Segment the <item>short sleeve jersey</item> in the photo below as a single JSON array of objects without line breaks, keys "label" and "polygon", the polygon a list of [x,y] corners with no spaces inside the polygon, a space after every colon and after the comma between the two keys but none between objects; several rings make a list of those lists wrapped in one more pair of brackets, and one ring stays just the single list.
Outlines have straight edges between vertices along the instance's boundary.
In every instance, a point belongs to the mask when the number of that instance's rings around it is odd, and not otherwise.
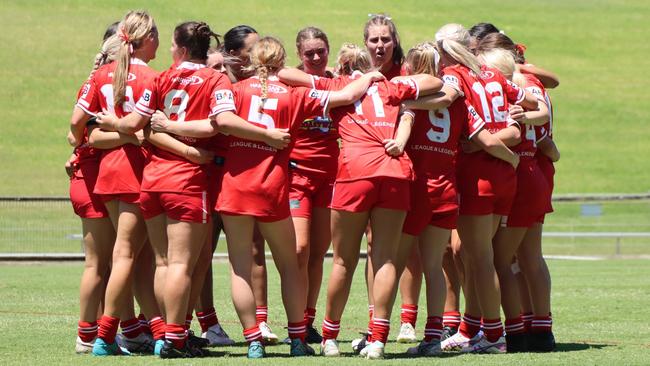
[{"label": "short sleeve jersey", "polygon": [[[548,132],[545,126],[549,125],[548,121],[547,123],[541,126],[535,126],[524,124],[521,127],[521,143],[511,149],[520,156],[524,160],[528,160],[533,159],[537,151],[537,143],[548,136]],[[545,89],[539,80],[531,74],[524,74],[526,83],[525,89],[535,96],[538,100],[539,103],[546,103],[546,94]]]},{"label": "short sleeve jersey", "polygon": [[[87,129],[84,129],[83,138],[82,142],[79,146],[75,147],[73,152],[74,158],[71,163],[75,166],[79,167],[80,165],[87,164],[98,164],[101,154],[99,154],[98,150],[93,148],[88,145],[87,133]],[[77,94],[77,102],[90,91],[90,79],[87,79],[82,85]],[[79,179],[83,179],[83,169],[74,169],[74,173],[73,177]]]},{"label": "short sleeve jersey", "polygon": [[[339,154],[337,127],[328,116],[323,116],[322,113],[309,116],[297,127],[295,133],[292,137],[294,144],[290,157],[295,168],[313,174],[321,176],[326,176],[334,178],[336,174],[338,154]],[[332,82],[322,87],[316,87],[317,82],[314,80],[334,80],[326,77],[313,77],[314,82],[312,84],[314,89],[327,90],[338,90],[343,87],[331,88]]]},{"label": "short sleeve jersey", "polygon": [[414,80],[410,79],[400,81],[390,82],[385,80],[373,83],[363,97],[352,105],[335,108],[330,113],[331,118],[338,123],[340,135],[342,142],[336,181],[350,181],[374,177],[392,177],[409,180],[413,179],[412,164],[407,154],[396,157],[392,157],[385,152],[383,140],[394,138],[398,125],[398,117],[401,101],[409,99],[417,99],[419,90]]},{"label": "short sleeve jersey", "polygon": [[[124,102],[120,105],[115,105],[114,99],[113,76],[118,62],[113,62],[99,68],[94,74],[90,81],[89,91],[79,100],[77,105],[88,113],[94,115],[102,111],[115,115],[120,118],[125,116],[134,110],[136,102],[142,95],[146,87],[152,83],[158,73],[148,67],[146,63],[138,59],[131,59],[126,85]],[[102,150],[98,179],[93,193],[102,194],[138,193],[140,189],[145,160],[143,148],[130,144],[125,144],[112,149]]]},{"label": "short sleeve jersey", "polygon": [[480,116],[486,123],[485,127],[489,132],[494,133],[511,125],[517,123],[509,118],[508,108],[510,103],[517,104],[524,100],[525,94],[524,90],[507,80],[498,70],[484,66],[483,65],[481,75],[477,75],[468,68],[462,65],[455,65],[443,69],[443,82],[447,85],[456,89],[466,98],[468,105],[473,106]]},{"label": "short sleeve jersey", "polygon": [[[145,89],[135,108],[136,112],[145,116],[150,116],[157,110],[163,110],[171,120],[179,121],[202,120],[229,111],[235,111],[231,81],[223,74],[202,64],[184,62],[173,66],[156,77],[152,84]],[[174,192],[181,193],[186,192],[199,193],[207,190],[207,179],[205,167],[191,162],[182,157],[158,148],[154,148],[149,163],[145,168],[142,186],[142,191],[167,192]],[[209,150],[211,139],[173,136],[185,144]]]},{"label": "short sleeve jersey", "polygon": [[461,136],[471,136],[485,126],[481,119],[474,119],[468,110],[464,97],[459,97],[447,108],[436,110],[414,110],[414,122],[406,150],[413,163],[416,176],[420,177],[435,178],[445,176],[449,179],[455,179],[455,158],[458,150],[458,146]]},{"label": "short sleeve jersey", "polygon": [[[288,196],[289,190],[288,173],[290,149],[278,150],[264,143],[239,138],[231,136],[225,163],[222,184],[222,189],[218,198],[217,209],[221,211],[258,216],[274,216],[279,207],[288,206]],[[254,77],[235,83],[234,90],[236,106],[239,116],[258,127],[288,129],[293,136],[300,127],[303,121],[309,117],[323,114],[329,100],[329,92],[306,88],[292,88],[279,81],[276,77],[269,77],[267,87],[267,97],[262,101],[261,94],[261,84],[259,78]]]}]

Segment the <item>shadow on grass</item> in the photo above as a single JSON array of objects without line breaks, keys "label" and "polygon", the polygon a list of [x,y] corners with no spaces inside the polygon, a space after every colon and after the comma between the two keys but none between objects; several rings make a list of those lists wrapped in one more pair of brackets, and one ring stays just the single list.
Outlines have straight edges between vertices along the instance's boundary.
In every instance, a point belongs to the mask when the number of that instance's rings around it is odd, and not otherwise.
[{"label": "shadow on grass", "polygon": [[605,348],[615,346],[611,344],[585,343],[557,343],[555,352],[568,352],[581,351],[593,349],[599,350]]}]

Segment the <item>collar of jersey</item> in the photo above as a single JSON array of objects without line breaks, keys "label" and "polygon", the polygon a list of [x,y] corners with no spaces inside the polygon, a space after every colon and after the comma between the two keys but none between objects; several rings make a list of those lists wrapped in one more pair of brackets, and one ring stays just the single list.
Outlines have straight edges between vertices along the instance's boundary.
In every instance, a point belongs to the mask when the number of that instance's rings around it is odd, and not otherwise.
[{"label": "collar of jersey", "polygon": [[182,69],[197,70],[207,67],[206,66],[205,64],[200,64],[187,61],[185,61],[178,65],[176,69],[178,70]]},{"label": "collar of jersey", "polygon": [[147,66],[147,63],[138,58],[132,57],[130,60],[130,64],[135,64],[145,66]]}]

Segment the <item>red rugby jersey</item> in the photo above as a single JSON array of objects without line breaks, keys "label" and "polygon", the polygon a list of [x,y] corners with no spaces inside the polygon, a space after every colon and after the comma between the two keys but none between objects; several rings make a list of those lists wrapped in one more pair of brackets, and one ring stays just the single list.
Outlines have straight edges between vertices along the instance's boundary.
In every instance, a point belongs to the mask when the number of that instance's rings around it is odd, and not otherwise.
[{"label": "red rugby jersey", "polygon": [[[81,144],[74,148],[73,152],[74,158],[71,163],[72,165],[77,167],[73,171],[73,177],[77,179],[84,179],[82,169],[79,169],[79,166],[85,164],[91,164],[98,165],[100,156],[101,156],[97,150],[88,145],[87,128],[84,128],[83,136]],[[78,91],[77,96],[77,101],[84,96],[90,91],[90,77],[82,85]]]},{"label": "red rugby jersey", "polygon": [[[288,196],[289,188],[288,173],[290,149],[278,150],[264,143],[242,139],[231,136],[225,163],[221,190],[217,203],[217,210],[254,216],[274,216],[284,208],[288,211]],[[261,111],[261,85],[257,76],[236,83],[234,87],[236,108],[240,117],[259,127],[268,128],[288,128],[292,136],[307,117],[324,113],[329,99],[329,92],[305,88],[291,88],[273,76],[268,78],[268,92]]]},{"label": "red rugby jersey", "polygon": [[[130,65],[125,92],[125,99],[122,105],[115,105],[114,101],[113,76],[118,62],[113,62],[99,68],[91,78],[89,92],[79,99],[78,106],[90,114],[95,115],[101,111],[113,114],[120,118],[125,116],[134,110],[136,101],[141,97],[145,90],[153,81],[158,73],[150,68],[143,61],[133,58]],[[130,144],[125,144],[112,149],[102,150],[102,157],[100,163],[98,179],[94,189],[95,194],[139,193],[145,161],[145,155],[144,148]]]},{"label": "red rugby jersey", "polygon": [[407,154],[397,157],[393,157],[387,154],[382,140],[394,138],[398,125],[398,117],[401,101],[409,99],[417,99],[419,90],[416,83],[410,78],[402,81],[390,82],[385,80],[373,83],[363,97],[352,105],[335,108],[330,113],[331,118],[338,123],[339,134],[342,140],[337,177],[337,181],[349,181],[366,178],[384,176],[412,180],[413,176],[412,164]]},{"label": "red rugby jersey", "polygon": [[[547,133],[544,126],[535,126],[524,124],[520,127],[521,133],[521,143],[511,149],[519,155],[522,160],[530,160],[534,158],[537,151],[537,143],[547,136]],[[525,89],[527,90],[537,97],[539,103],[546,103],[545,90],[541,82],[531,74],[524,74],[526,81]]]},{"label": "red rugby jersey", "polygon": [[[157,110],[163,110],[171,120],[179,121],[202,120],[226,111],[235,111],[232,89],[232,85],[227,76],[202,64],[183,62],[171,67],[157,76],[144,92],[135,107],[135,111],[145,116],[150,116]],[[154,148],[149,162],[144,170],[142,186],[142,191],[167,192],[192,192],[196,193],[205,191],[207,187],[206,169],[179,156],[161,149]],[[173,136],[186,144],[209,150],[210,138],[197,138]]]}]

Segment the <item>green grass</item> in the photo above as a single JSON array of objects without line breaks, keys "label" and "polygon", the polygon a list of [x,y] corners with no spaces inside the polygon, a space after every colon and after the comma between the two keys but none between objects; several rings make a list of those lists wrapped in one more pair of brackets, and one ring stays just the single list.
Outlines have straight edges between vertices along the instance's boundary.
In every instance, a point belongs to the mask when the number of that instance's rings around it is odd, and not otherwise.
[{"label": "green grass", "polygon": [[0,21],[8,31],[0,34],[0,78],[4,81],[0,93],[0,108],[3,112],[0,128],[0,167],[4,173],[0,182],[0,195],[67,195],[67,183],[62,166],[70,151],[64,139],[76,91],[88,73],[105,27],[131,9],[146,6],[155,18],[160,30],[161,46],[152,66],[160,71],[169,66],[170,58],[167,48],[173,27],[182,20],[199,19],[207,21],[220,33],[237,24],[251,24],[263,34],[276,35],[286,43],[290,64],[295,64],[293,41],[298,30],[307,25],[321,26],[329,35],[332,49],[331,65],[341,42],[362,42],[362,28],[368,13],[388,12],[396,22],[405,48],[432,37],[438,27],[447,22],[459,22],[468,26],[481,21],[490,21],[501,27],[514,39],[527,45],[529,61],[558,73],[563,84],[552,92],[556,121],[556,140],[564,156],[557,166],[557,192],[645,192],[650,190],[650,171],[641,168],[647,165],[645,158],[650,155],[649,132],[644,123],[650,119],[649,101],[646,89],[649,84],[650,46],[646,40],[650,27],[646,18],[650,11],[650,3],[644,0],[550,1],[541,2],[501,1],[401,1],[357,1],[299,2],[288,0],[265,2],[246,0],[230,2],[195,1],[190,5],[179,7],[179,3],[161,0],[148,2],[63,0],[59,1],[28,0],[0,2]]},{"label": "green grass", "polygon": [[[647,261],[638,260],[574,261],[550,260],[549,265],[553,278],[553,306],[554,330],[558,344],[558,352],[547,354],[527,354],[484,356],[450,354],[435,360],[413,359],[403,360],[399,358],[406,346],[391,342],[387,345],[388,359],[381,364],[484,364],[488,365],[551,364],[601,364],[638,365],[650,363],[650,333],[647,326],[645,304],[650,303],[650,268]],[[16,265],[0,264],[0,359],[3,365],[45,364],[49,365],[94,364],[127,365],[162,364],[152,356],[102,359],[75,355],[73,350],[78,312],[78,284],[82,266],[78,264],[48,264]],[[341,341],[346,357],[329,361],[341,364],[366,364],[367,361],[358,359],[349,354],[349,341],[365,328],[367,318],[365,285],[358,272],[342,322]],[[242,341],[241,330],[230,300],[227,267],[224,263],[215,262],[215,296],[219,317],[227,332],[238,341]],[[244,357],[245,347],[214,348],[213,358],[187,361],[169,361],[164,364],[184,364],[201,365],[250,363]],[[280,337],[284,337],[284,317],[279,296],[279,281],[275,270],[270,266],[269,290],[270,298],[270,323]],[[267,347],[272,356],[262,364],[295,365],[320,365],[327,361],[321,358],[287,359],[288,346]],[[320,324],[323,314],[325,296],[323,291],[319,304],[316,325]],[[393,312],[391,340],[396,336],[398,310]],[[421,334],[425,315],[421,313],[417,332]],[[326,274],[331,269],[331,261],[326,261]]]}]

